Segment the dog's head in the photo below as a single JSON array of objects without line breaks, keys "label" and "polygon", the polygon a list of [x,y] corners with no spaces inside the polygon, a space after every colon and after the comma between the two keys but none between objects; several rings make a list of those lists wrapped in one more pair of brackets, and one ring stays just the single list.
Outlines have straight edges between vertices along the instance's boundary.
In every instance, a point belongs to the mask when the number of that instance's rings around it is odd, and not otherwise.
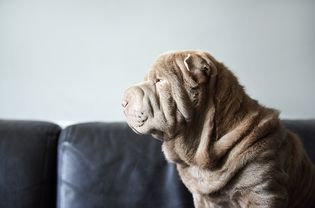
[{"label": "dog's head", "polygon": [[144,81],[136,85],[130,87],[124,92],[122,105],[129,125],[135,132],[143,134],[151,134],[157,138],[167,140],[171,139],[175,136],[182,133],[189,128],[193,128],[194,124],[199,118],[204,117],[205,112],[212,101],[212,96],[217,73],[216,60],[210,54],[198,51],[182,51],[170,53],[162,54],[153,65],[145,77]]}]

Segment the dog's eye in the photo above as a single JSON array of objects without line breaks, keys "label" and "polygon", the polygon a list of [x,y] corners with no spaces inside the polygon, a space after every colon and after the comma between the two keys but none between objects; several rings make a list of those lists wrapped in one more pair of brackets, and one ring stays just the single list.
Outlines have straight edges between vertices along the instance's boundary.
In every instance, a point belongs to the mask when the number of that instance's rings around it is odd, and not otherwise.
[{"label": "dog's eye", "polygon": [[157,78],[156,80],[155,78],[155,82],[154,80],[155,84],[161,82],[161,79]]}]

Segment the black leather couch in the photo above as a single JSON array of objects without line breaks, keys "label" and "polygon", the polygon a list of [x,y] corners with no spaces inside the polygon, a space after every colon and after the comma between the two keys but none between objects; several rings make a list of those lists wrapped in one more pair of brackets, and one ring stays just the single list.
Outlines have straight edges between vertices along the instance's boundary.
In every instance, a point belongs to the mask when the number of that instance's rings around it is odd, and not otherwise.
[{"label": "black leather couch", "polygon": [[[125,123],[85,123],[73,125],[63,129],[53,123],[34,121],[22,121],[0,120],[0,208],[50,208],[54,207],[63,208],[92,208],[111,207],[116,208],[123,207],[152,208],[156,207],[171,208],[177,208],[193,207],[192,196],[180,181],[174,165],[166,162],[161,151],[161,143],[149,136],[141,136],[134,134]],[[284,125],[299,134],[310,157],[315,161],[315,120],[283,120]]]}]

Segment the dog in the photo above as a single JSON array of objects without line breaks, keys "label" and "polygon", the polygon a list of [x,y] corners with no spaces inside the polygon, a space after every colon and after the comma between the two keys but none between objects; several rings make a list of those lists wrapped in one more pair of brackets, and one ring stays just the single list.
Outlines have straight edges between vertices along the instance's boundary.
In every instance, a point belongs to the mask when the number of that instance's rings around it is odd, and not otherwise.
[{"label": "dog", "polygon": [[154,138],[162,140],[162,150],[167,160],[176,164],[177,169],[184,184],[192,194],[195,208],[226,207],[310,207],[315,206],[315,168],[305,151],[298,137],[281,124],[278,111],[261,105],[255,100],[249,97],[232,72],[208,53],[201,51],[179,51],[161,54],[150,69],[142,83],[132,86],[125,90],[122,103],[125,116],[130,127],[138,134],[151,134]]}]

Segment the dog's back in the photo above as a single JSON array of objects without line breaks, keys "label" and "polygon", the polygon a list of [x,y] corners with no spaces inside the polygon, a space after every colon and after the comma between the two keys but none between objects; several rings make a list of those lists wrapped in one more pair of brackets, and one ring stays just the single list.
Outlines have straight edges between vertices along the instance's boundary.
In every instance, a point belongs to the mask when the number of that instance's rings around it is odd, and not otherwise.
[{"label": "dog's back", "polygon": [[290,151],[287,151],[287,158],[283,158],[285,161],[287,166],[286,167],[289,175],[288,184],[288,188],[289,200],[288,205],[293,208],[294,207],[298,208],[303,207],[315,207],[315,167],[305,151],[301,142],[297,135],[288,130],[287,136],[286,137],[290,147]]}]

